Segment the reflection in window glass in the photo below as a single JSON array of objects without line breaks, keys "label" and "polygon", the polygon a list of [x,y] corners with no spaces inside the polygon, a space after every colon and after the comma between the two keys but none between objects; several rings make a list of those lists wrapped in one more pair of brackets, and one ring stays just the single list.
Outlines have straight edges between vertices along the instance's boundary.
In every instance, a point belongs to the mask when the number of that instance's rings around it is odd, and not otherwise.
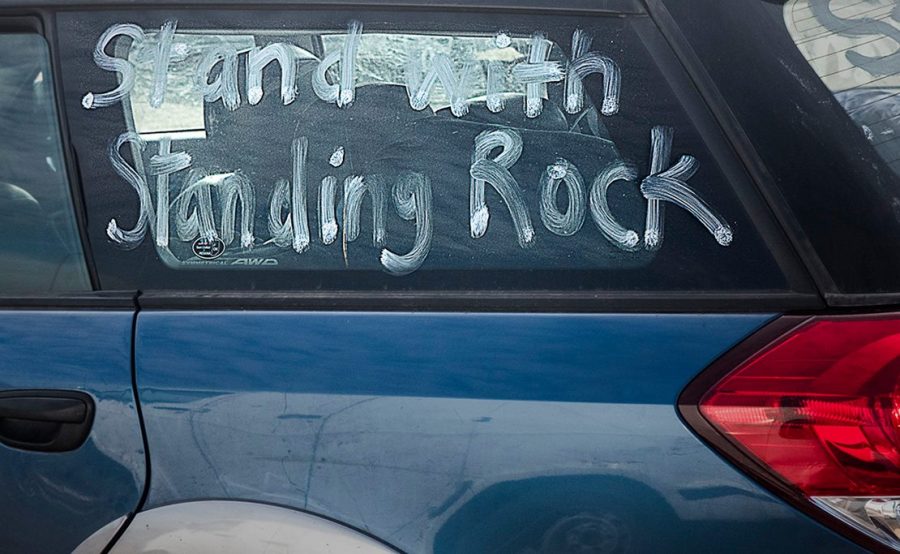
[{"label": "reflection in window glass", "polygon": [[158,46],[158,32],[147,32],[145,41],[139,47],[130,49],[127,57],[137,68],[134,88],[130,100],[130,104],[135,130],[146,140],[153,139],[155,134],[181,138],[205,138],[205,129],[202,97],[199,93],[195,69],[208,49],[229,45],[240,53],[245,53],[255,46],[254,36],[240,35],[188,34],[176,33],[172,40],[170,63],[168,71],[164,109],[151,107],[149,101],[153,72],[153,66]]},{"label": "reflection in window glass", "polygon": [[0,146],[0,265],[0,294],[29,294],[90,289],[90,284],[78,235],[61,146],[53,93],[47,45],[41,36],[26,34],[0,35],[0,133],[4,138]]},{"label": "reflection in window glass", "polygon": [[[410,61],[416,61],[421,68],[430,67],[436,55],[446,55],[452,60],[474,60],[484,63],[493,62],[513,63],[524,61],[528,52],[529,38],[501,35],[500,41],[495,37],[457,36],[387,33],[368,33],[360,44],[357,58],[358,84],[403,84]],[[487,90],[486,75],[481,72],[476,72],[470,85],[473,99],[483,97]],[[443,87],[436,87],[430,98],[430,106],[434,111],[446,107],[451,103]],[[322,36],[325,54],[340,49],[346,38],[345,34]],[[501,77],[501,89],[511,91],[519,88],[509,72],[504,72]],[[550,59],[563,60],[564,56],[555,44]]]},{"label": "reflection in window glass", "polygon": [[896,0],[790,0],[784,7],[785,23],[792,38],[806,59],[883,158],[896,173],[900,174],[900,46],[900,6]]}]

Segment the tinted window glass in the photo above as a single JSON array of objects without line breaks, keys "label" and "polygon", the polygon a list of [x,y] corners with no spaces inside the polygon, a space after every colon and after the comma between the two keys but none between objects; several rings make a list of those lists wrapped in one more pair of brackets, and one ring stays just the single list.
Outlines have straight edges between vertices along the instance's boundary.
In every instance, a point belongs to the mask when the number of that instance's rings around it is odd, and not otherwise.
[{"label": "tinted window glass", "polygon": [[733,2],[698,0],[691,3],[665,2],[677,22],[758,153],[769,174],[761,179],[762,186],[770,187],[773,204],[785,217],[784,222],[797,230],[797,246],[803,250],[825,294],[839,302],[872,302],[871,296],[849,299],[844,294],[900,293],[900,249],[896,248],[900,229],[900,181],[897,172],[896,110],[900,82],[895,75],[898,40],[897,2],[884,0],[809,0]]},{"label": "tinted window glass", "polygon": [[643,42],[656,36],[648,18],[579,18],[446,14],[425,18],[379,13],[180,12],[60,14],[63,67],[75,141],[84,174],[99,269],[106,282],[146,288],[275,288],[692,290],[785,289],[785,278],[746,212],[754,199],[734,192],[741,178],[728,174],[697,131],[697,123],[672,92],[672,65],[661,69]]},{"label": "tinted window glass", "polygon": [[35,294],[90,289],[89,282],[75,220],[62,152],[53,92],[47,45],[42,37],[29,34],[0,34],[0,131],[4,137],[0,145],[0,265],[0,294]]}]

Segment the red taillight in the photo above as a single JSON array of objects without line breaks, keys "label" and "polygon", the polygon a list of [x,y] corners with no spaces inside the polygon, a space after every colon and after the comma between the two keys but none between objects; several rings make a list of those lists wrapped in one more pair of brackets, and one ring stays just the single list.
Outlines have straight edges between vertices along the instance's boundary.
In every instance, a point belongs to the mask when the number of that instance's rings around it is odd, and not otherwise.
[{"label": "red taillight", "polygon": [[804,325],[752,358],[722,379],[700,400],[700,412],[725,436],[806,495],[900,495],[900,388],[900,319],[874,320],[817,320]]},{"label": "red taillight", "polygon": [[726,361],[733,369],[713,384],[701,393],[694,389],[691,407],[699,412],[697,430],[740,465],[789,496],[798,497],[885,544],[900,548],[900,362],[900,316],[814,318],[777,337],[765,337],[766,345],[737,363],[733,353]]}]

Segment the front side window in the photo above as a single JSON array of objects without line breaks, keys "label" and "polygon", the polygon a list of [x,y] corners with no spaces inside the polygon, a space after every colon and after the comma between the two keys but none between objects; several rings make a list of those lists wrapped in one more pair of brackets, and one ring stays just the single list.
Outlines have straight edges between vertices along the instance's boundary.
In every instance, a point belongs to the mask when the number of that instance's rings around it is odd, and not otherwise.
[{"label": "front side window", "polygon": [[103,14],[60,13],[63,67],[90,212],[99,271],[113,282],[135,283],[142,288],[405,288],[678,289],[785,288],[784,278],[722,171],[640,38],[652,30],[646,17],[588,18],[443,14],[429,19],[361,12],[210,13],[188,11]]},{"label": "front side window", "polygon": [[76,223],[60,138],[47,45],[43,37],[35,34],[0,34],[0,128],[3,138],[0,144],[0,295],[38,294],[90,290],[90,285]]}]

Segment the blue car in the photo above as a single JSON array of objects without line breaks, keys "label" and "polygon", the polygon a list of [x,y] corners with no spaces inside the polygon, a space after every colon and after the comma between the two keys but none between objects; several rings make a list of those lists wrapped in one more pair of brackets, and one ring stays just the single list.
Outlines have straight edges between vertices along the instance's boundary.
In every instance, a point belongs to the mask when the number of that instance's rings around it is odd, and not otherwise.
[{"label": "blue car", "polygon": [[900,64],[900,4],[895,0],[454,0],[268,1],[2,0],[0,21],[0,553],[411,553],[839,552],[900,550]]}]

